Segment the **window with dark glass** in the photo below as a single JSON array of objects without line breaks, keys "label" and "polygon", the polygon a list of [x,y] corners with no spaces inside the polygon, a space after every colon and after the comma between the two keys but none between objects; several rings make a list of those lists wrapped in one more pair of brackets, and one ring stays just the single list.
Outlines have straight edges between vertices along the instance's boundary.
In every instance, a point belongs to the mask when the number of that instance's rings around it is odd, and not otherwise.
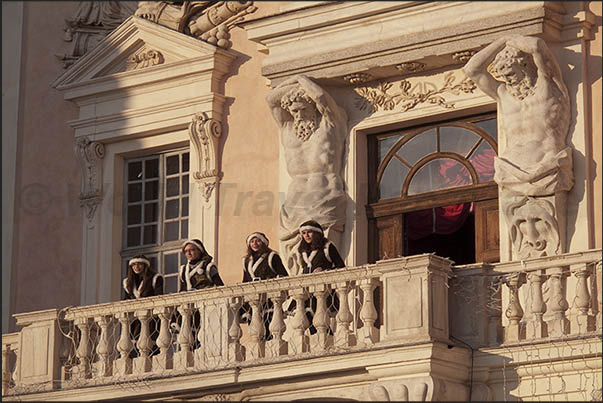
[{"label": "window with dark glass", "polygon": [[189,153],[187,149],[125,160],[125,172],[123,242],[122,254],[124,277],[128,259],[139,254],[147,255],[152,264],[153,268],[164,275],[164,293],[176,292],[178,267],[185,261],[181,253],[181,242],[188,237],[189,195]]},{"label": "window with dark glass", "polygon": [[494,158],[497,154],[497,123],[495,114],[488,114],[378,134],[368,138],[369,166],[369,176],[372,180],[369,190],[367,212],[369,223],[369,256],[371,261],[388,258],[434,252],[439,256],[448,257],[458,264],[498,260],[497,186],[494,182]]}]

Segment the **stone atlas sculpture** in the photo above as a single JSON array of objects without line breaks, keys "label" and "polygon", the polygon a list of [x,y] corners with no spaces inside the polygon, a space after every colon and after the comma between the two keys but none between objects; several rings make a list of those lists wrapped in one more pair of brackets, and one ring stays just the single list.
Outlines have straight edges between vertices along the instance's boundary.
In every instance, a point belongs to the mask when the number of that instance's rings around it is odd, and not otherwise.
[{"label": "stone atlas sculpture", "polygon": [[269,93],[267,101],[281,132],[281,142],[284,149],[287,171],[291,178],[284,203],[281,207],[279,223],[280,235],[280,251],[284,258],[285,265],[292,276],[300,273],[300,264],[296,261],[295,254],[301,239],[298,230],[301,223],[310,219],[317,220],[325,230],[325,234],[338,248],[345,223],[346,197],[342,173],[344,154],[344,146],[347,134],[347,114],[324,89],[304,75],[298,75],[284,81]]},{"label": "stone atlas sculpture", "polygon": [[570,109],[568,91],[563,81],[560,68],[552,53],[543,39],[523,36],[505,36],[495,41],[473,56],[464,67],[464,71],[482,91],[497,101],[499,128],[499,155],[495,160],[495,179],[500,189],[500,205],[509,228],[509,234],[512,245],[512,260],[554,255],[566,252],[566,206],[567,192],[573,187],[572,150],[566,144],[570,120]]}]

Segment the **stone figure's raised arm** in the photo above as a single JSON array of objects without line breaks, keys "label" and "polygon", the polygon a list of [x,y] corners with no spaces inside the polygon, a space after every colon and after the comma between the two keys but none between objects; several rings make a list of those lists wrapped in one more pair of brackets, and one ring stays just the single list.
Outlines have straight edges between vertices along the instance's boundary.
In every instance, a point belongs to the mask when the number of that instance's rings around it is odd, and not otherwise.
[{"label": "stone figure's raised arm", "polygon": [[498,99],[498,95],[497,90],[499,86],[504,84],[495,79],[488,71],[488,67],[492,62],[498,53],[505,48],[505,47],[510,37],[506,36],[495,41],[474,55],[466,64],[463,68],[466,75],[475,82],[478,87],[485,93],[493,98]]},{"label": "stone figure's raised arm", "polygon": [[348,118],[343,116],[343,111],[337,104],[333,98],[317,84],[306,76],[301,74],[294,77],[302,88],[305,90],[307,95],[314,101],[319,112],[331,125],[335,126],[336,122],[341,119],[346,119]]},{"label": "stone figure's raised arm", "polygon": [[276,87],[270,91],[266,98],[266,100],[272,112],[274,118],[279,126],[282,127],[285,122],[292,119],[290,115],[287,111],[282,108],[281,101],[283,96],[293,88],[297,85],[297,80],[294,81],[294,78],[289,78],[281,83]]}]

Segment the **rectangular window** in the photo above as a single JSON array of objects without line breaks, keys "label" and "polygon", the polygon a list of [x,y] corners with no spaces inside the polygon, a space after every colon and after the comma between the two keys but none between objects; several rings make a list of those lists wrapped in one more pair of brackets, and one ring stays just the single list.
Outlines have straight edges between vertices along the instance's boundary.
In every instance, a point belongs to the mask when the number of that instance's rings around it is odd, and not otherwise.
[{"label": "rectangular window", "polygon": [[135,255],[143,254],[149,258],[153,268],[164,276],[164,293],[177,292],[177,275],[179,266],[184,260],[180,249],[182,241],[188,237],[189,197],[189,150],[180,150],[148,156],[129,159],[125,161],[123,241],[121,254],[123,261],[123,274],[125,278],[128,260]]}]

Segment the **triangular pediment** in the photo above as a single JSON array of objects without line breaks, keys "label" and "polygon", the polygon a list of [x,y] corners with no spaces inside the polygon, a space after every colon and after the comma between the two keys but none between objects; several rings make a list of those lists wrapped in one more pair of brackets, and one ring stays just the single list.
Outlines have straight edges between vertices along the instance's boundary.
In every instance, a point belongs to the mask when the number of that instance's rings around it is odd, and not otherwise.
[{"label": "triangular pediment", "polygon": [[62,89],[97,81],[97,79],[114,77],[118,79],[127,75],[145,72],[163,66],[197,58],[210,56],[222,50],[210,44],[165,27],[135,16],[131,16],[118,27],[104,38],[98,45],[87,53],[75,63],[51,85],[58,89]]}]

